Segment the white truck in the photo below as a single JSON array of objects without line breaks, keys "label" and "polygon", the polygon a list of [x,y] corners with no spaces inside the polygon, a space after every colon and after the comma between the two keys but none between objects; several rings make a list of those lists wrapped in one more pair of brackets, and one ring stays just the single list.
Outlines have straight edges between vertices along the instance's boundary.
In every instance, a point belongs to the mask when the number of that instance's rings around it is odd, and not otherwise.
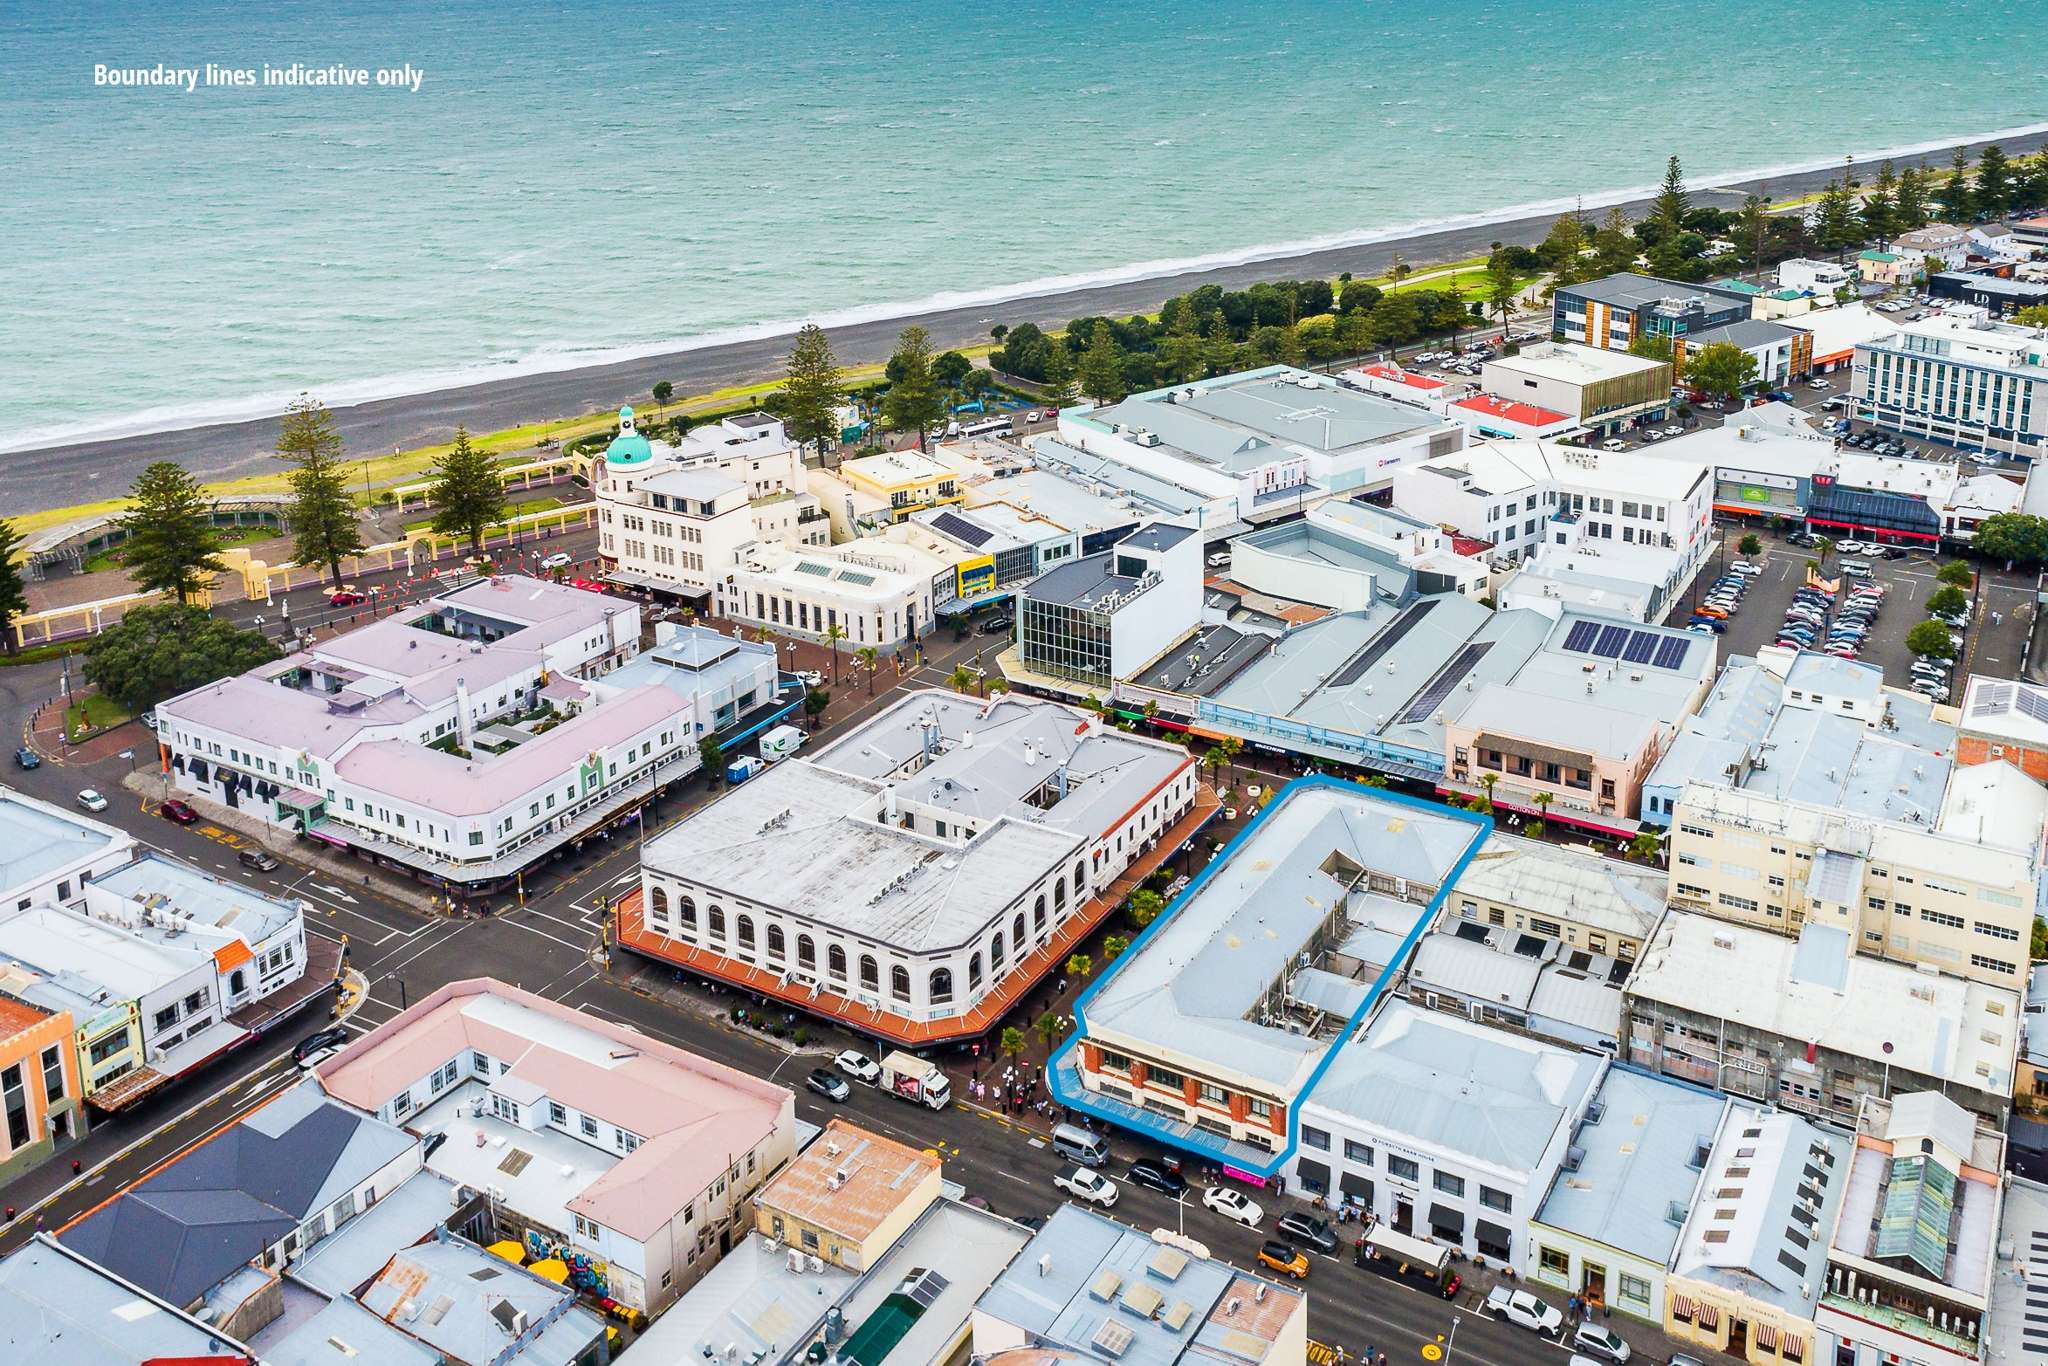
[{"label": "white truck", "polygon": [[950,1104],[950,1082],[937,1065],[901,1051],[892,1051],[881,1060],[881,1087],[903,1099],[922,1104],[933,1110],[942,1110]]},{"label": "white truck", "polygon": [[1484,1306],[1492,1316],[1543,1335],[1556,1335],[1563,1328],[1563,1314],[1556,1307],[1527,1291],[1497,1285],[1487,1295]]},{"label": "white truck", "polygon": [[767,731],[762,736],[759,750],[761,759],[765,762],[771,764],[795,754],[802,748],[807,738],[806,732],[795,726],[782,724]]}]

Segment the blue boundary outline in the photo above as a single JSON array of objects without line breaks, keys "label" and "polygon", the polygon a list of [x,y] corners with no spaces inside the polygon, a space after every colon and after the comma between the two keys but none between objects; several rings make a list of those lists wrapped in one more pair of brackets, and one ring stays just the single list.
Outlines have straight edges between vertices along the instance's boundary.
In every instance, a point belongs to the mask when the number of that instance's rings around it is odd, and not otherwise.
[{"label": "blue boundary outline", "polygon": [[[1047,1083],[1055,1098],[1063,1105],[1124,1128],[1133,1128],[1164,1144],[1270,1179],[1296,1155],[1300,1112],[1343,1046],[1373,1009],[1389,981],[1404,966],[1451,891],[1494,829],[1493,818],[1424,799],[1316,773],[1289,781],[1128,947],[1109,971],[1084,990],[1071,1008],[1077,1027],[1047,1063]],[[1184,1136],[1149,1122],[1135,1123],[1102,1105],[1078,1080],[1079,1066],[1073,1055],[1088,1035],[1086,1011],[1090,1002],[1204,886],[1262,826],[1267,817],[1299,792],[1315,787],[1336,789],[1351,795],[1473,825],[1473,837],[1439,884],[1439,890],[1417,918],[1396,951],[1288,1107],[1287,1145],[1267,1163],[1254,1167],[1216,1144],[1201,1143],[1206,1132],[1196,1129]],[[1077,1083],[1063,1085],[1063,1069],[1072,1061]]]}]

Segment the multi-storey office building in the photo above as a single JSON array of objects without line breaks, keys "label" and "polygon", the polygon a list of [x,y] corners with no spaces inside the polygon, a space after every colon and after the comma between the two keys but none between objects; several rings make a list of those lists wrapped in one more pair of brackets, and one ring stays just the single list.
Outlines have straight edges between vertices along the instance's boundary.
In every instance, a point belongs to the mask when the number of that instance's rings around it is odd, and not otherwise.
[{"label": "multi-storey office building", "polygon": [[1581,427],[1596,432],[1614,432],[1639,418],[1661,416],[1671,405],[1673,364],[1595,346],[1540,343],[1484,363],[1480,384],[1487,394],[1531,404],[1569,416]]},{"label": "multi-storey office building", "polygon": [[1147,525],[1118,541],[1110,550],[1061,563],[1025,585],[1017,594],[1017,658],[1025,672],[1072,684],[1078,692],[1105,691],[1117,680],[1136,673],[1199,624],[1202,598],[1202,541],[1193,530],[1162,522]]},{"label": "multi-storey office building", "polygon": [[1717,286],[1688,284],[1625,272],[1595,280],[1560,286],[1553,295],[1552,336],[1597,349],[1625,352],[1639,336],[1682,337],[1750,318],[1752,305],[1746,293]]},{"label": "multi-storey office building", "polygon": [[1941,314],[1911,322],[1892,334],[1857,344],[1852,392],[1856,417],[1943,444],[2032,459],[2048,439],[2048,330],[1991,322],[1980,316]]}]

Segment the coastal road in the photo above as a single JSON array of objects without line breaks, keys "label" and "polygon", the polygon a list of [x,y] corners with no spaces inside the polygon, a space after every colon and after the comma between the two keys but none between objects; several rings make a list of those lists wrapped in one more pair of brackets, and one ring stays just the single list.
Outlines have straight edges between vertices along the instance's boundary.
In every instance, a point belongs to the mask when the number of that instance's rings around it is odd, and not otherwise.
[{"label": "coastal road", "polygon": [[[687,395],[760,380],[782,372],[787,338],[770,337],[549,374],[532,375],[359,404],[334,411],[346,448],[359,454],[447,440],[458,423],[485,433],[531,422],[574,417],[644,398],[655,382],[666,379]],[[1166,298],[1209,283],[1232,289],[1285,276],[1328,278],[1345,271],[1368,276],[1382,273],[1397,255],[1415,265],[1485,254],[1493,241],[1533,244],[1546,235],[1555,215],[1540,215],[1509,222],[1449,228],[1382,242],[836,328],[832,340],[842,364],[855,365],[885,361],[902,326],[922,324],[940,349],[985,342],[993,324],[1057,326],[1084,314],[1122,316],[1156,309]],[[16,515],[73,501],[88,472],[100,487],[124,487],[152,460],[176,460],[204,481],[230,478],[271,468],[276,434],[275,417],[66,445],[0,455],[9,476],[0,492],[0,515]],[[1778,199],[1815,190],[1840,171],[1832,167],[1694,191],[1695,202],[1732,207],[1751,188]],[[2048,146],[2048,133],[2001,141],[2010,155]],[[1944,165],[1951,154],[1945,150],[1924,156],[1929,165]],[[1621,207],[1639,216],[1648,201],[1631,199]],[[1984,143],[1965,144],[1973,155]]]}]

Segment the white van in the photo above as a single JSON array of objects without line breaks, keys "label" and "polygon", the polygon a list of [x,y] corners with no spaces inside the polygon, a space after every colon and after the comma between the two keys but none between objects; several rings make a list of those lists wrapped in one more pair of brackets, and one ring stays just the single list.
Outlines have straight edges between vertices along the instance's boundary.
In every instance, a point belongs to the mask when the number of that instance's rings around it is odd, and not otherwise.
[{"label": "white van", "polygon": [[1106,1140],[1099,1134],[1075,1125],[1062,1123],[1053,1130],[1052,1145],[1055,1151],[1062,1156],[1089,1167],[1101,1167],[1109,1160],[1109,1149]]}]

